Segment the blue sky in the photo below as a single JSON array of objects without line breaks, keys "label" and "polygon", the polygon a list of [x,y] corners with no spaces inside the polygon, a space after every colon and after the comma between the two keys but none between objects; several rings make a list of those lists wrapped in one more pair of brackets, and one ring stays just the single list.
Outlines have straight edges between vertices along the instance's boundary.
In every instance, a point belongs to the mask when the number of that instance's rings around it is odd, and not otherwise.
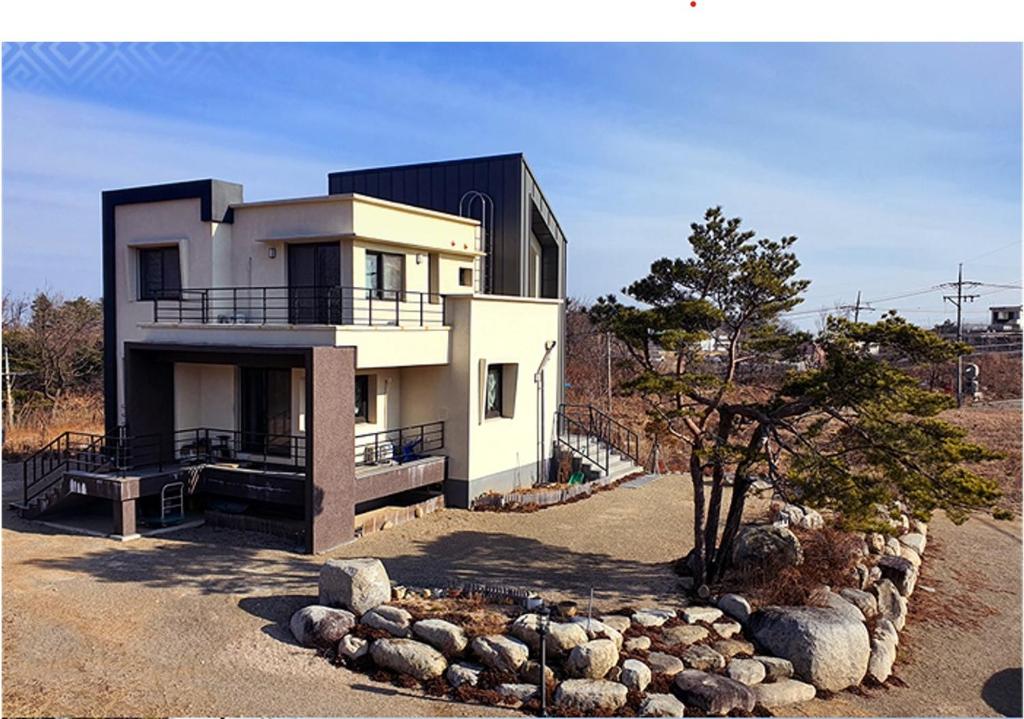
[{"label": "blue sky", "polygon": [[[641,276],[654,258],[685,255],[688,225],[717,203],[765,236],[797,235],[803,275],[813,281],[799,323],[814,326],[817,308],[853,301],[858,289],[880,309],[899,308],[915,321],[932,324],[952,315],[938,291],[887,300],[954,279],[957,261],[965,261],[967,278],[1019,286],[1021,279],[1021,45],[556,44],[490,45],[216,45],[22,46],[5,44],[3,72],[3,278],[5,291],[23,294],[44,286],[71,294],[100,295],[100,193],[103,189],[204,177],[243,182],[248,200],[323,194],[329,170],[524,151],[570,240],[569,291],[590,300]],[[1019,291],[983,288],[967,319],[982,320],[987,305],[1019,302]]]}]

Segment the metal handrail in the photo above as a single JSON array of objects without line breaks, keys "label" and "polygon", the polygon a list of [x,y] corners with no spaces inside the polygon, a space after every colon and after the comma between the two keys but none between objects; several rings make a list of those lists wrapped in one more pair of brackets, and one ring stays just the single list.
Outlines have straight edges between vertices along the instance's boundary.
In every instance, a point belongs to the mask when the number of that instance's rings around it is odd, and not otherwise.
[{"label": "metal handrail", "polygon": [[259,460],[264,467],[281,466],[306,467],[306,443],[304,435],[258,432],[244,430],[197,427],[174,431],[173,436],[173,456],[179,461],[206,463],[237,459],[250,461]]},{"label": "metal handrail", "polygon": [[313,324],[381,326],[444,326],[446,322],[445,295],[439,293],[362,287],[314,285],[283,285],[285,286],[185,288],[155,295],[150,300],[153,304],[153,323],[240,324]]},{"label": "metal handrail", "polygon": [[619,453],[639,464],[639,437],[637,433],[598,408],[588,404],[580,404],[564,403],[559,406],[559,411],[568,415],[568,410],[586,410],[588,434],[595,436],[610,445]]},{"label": "metal handrail", "polygon": [[[556,441],[572,450],[607,474],[610,466],[610,448],[608,442],[603,442],[587,432],[587,426],[580,422],[570,417],[560,409],[556,413]],[[602,449],[604,454],[603,463],[601,459]]]},{"label": "metal handrail", "polygon": [[355,437],[355,466],[362,466],[393,462],[400,464],[420,458],[424,453],[436,451],[443,448],[445,443],[444,421],[433,422],[360,434]]}]

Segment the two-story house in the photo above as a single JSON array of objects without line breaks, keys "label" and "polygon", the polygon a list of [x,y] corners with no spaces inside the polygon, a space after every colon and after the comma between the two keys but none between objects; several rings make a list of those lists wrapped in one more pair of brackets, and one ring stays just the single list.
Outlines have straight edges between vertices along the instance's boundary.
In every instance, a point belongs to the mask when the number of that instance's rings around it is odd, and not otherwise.
[{"label": "two-story house", "polygon": [[185,502],[233,502],[242,510],[300,522],[307,551],[319,552],[352,539],[356,513],[425,489],[442,493],[448,506],[466,507],[479,494],[547,481],[562,390],[566,243],[555,217],[521,154],[330,174],[328,195],[246,203],[241,185],[210,179],[103,192],[103,271],[105,330],[105,437],[65,433],[27,461],[22,509],[31,516],[81,498],[110,503],[113,536],[133,536],[144,515],[165,516]]}]

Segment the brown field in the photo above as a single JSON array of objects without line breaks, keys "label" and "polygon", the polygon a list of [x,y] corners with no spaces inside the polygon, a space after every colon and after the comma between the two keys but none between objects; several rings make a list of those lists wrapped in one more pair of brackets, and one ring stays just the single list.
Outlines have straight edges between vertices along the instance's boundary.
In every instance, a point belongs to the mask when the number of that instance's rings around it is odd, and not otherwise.
[{"label": "brown field", "polygon": [[3,454],[5,460],[18,459],[37,450],[62,432],[73,431],[102,434],[104,430],[102,395],[97,394],[84,394],[64,397],[55,413],[48,408],[23,408],[18,412],[13,425],[9,426],[5,423],[3,429]]},{"label": "brown field", "polygon": [[971,468],[983,476],[994,479],[999,483],[1004,495],[999,505],[1016,512],[1021,512],[1022,494],[1022,415],[1020,401],[977,406],[944,412],[942,416],[952,423],[967,429],[971,439],[987,447],[1001,452],[1005,455],[1004,459],[982,463]]}]

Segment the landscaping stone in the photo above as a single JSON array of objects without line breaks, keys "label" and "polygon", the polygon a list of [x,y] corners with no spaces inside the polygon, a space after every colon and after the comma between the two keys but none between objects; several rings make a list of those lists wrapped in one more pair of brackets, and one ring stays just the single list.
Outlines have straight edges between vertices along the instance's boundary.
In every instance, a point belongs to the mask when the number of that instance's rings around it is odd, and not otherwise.
[{"label": "landscaping stone", "polygon": [[[519,677],[523,682],[538,685],[542,683],[541,663],[533,661],[527,661],[520,670]],[[547,683],[553,682],[555,678],[554,672],[550,666],[544,666],[544,676],[547,680]]]},{"label": "landscaping stone", "polygon": [[870,646],[867,630],[862,622],[846,617],[833,609],[820,607],[770,607],[754,613],[751,617],[750,626],[753,637],[758,644],[772,654],[790,660],[797,676],[820,689],[838,691],[860,683],[867,670]]},{"label": "landscaping stone", "polygon": [[928,524],[922,521],[915,519],[911,519],[911,531],[922,535],[927,536],[928,528]]},{"label": "landscaping stone", "polygon": [[529,647],[521,641],[502,635],[488,635],[477,637],[471,641],[471,649],[484,665],[498,671],[512,673],[517,671],[527,660],[529,656]]},{"label": "landscaping stone", "polygon": [[[588,637],[586,631],[580,624],[571,622],[565,623],[549,622],[548,631],[545,643],[548,651],[555,655],[564,655],[575,647],[588,642]],[[509,630],[510,634],[524,642],[535,651],[539,650],[540,644],[540,637],[538,629],[540,624],[540,617],[536,614],[525,614],[518,617],[512,624]]]},{"label": "landscaping stone", "polygon": [[644,636],[637,636],[625,640],[624,645],[624,649],[629,652],[648,651],[652,643],[650,637]]},{"label": "landscaping stone", "polygon": [[886,541],[886,543],[882,553],[888,556],[899,556],[900,550],[900,542],[894,537],[889,537]]},{"label": "landscaping stone", "polygon": [[388,632],[393,636],[401,638],[409,637],[410,632],[411,614],[402,608],[386,605],[381,605],[365,613],[359,623]]},{"label": "landscaping stone", "polygon": [[743,597],[737,594],[729,593],[721,596],[717,603],[718,608],[728,615],[739,621],[741,624],[745,624],[752,610],[750,603]]},{"label": "landscaping stone", "polygon": [[726,658],[731,658],[738,655],[743,655],[752,656],[755,652],[754,647],[750,642],[740,639],[725,639],[716,641],[712,645],[714,650]]},{"label": "landscaping stone", "polygon": [[880,579],[873,587],[877,600],[879,616],[892,622],[897,631],[902,631],[906,622],[908,607],[906,598],[902,596],[894,584],[889,579]]},{"label": "landscaping stone", "polygon": [[648,694],[641,705],[639,712],[640,717],[685,717],[685,705],[671,694],[658,694]]},{"label": "landscaping stone", "polygon": [[886,619],[881,619],[876,625],[871,638],[871,649],[867,674],[880,683],[886,681],[892,673],[892,667],[896,659],[898,640],[898,633],[892,623]]},{"label": "landscaping stone", "polygon": [[337,651],[339,655],[350,661],[354,661],[368,654],[370,641],[350,634],[341,638],[338,644]]},{"label": "landscaping stone", "polygon": [[358,616],[390,600],[392,595],[391,585],[385,567],[380,560],[372,558],[357,558],[353,559],[328,559],[321,568],[319,576],[319,604],[347,609]]},{"label": "landscaping stone", "polygon": [[756,655],[752,658],[758,661],[764,666],[766,673],[766,681],[773,682],[792,677],[794,670],[792,663],[789,660],[778,657],[760,655]]},{"label": "landscaping stone", "polygon": [[476,686],[483,670],[482,666],[466,662],[457,662],[450,665],[446,673],[446,678],[451,686],[456,688],[464,684],[472,686]]},{"label": "landscaping stone", "polygon": [[298,610],[292,615],[289,625],[292,633],[297,641],[304,646],[324,649],[335,646],[353,627],[355,623],[355,616],[349,611],[318,605],[311,605]]},{"label": "landscaping stone", "polygon": [[865,619],[870,619],[877,615],[878,610],[876,597],[868,592],[848,587],[839,590],[839,595],[848,602],[859,609]]},{"label": "landscaping stone", "polygon": [[682,653],[680,657],[685,665],[693,669],[697,669],[703,671],[709,671],[721,669],[726,666],[726,659],[721,653],[705,645],[695,645],[690,647]]},{"label": "landscaping stone", "polygon": [[742,627],[738,622],[732,621],[727,621],[712,624],[712,628],[722,639],[728,639],[738,634],[742,631]]},{"label": "landscaping stone", "polygon": [[851,619],[862,622],[865,621],[864,615],[858,607],[840,595],[830,591],[825,595],[825,606],[833,609]]},{"label": "landscaping stone", "polygon": [[441,676],[447,668],[447,661],[441,653],[427,644],[410,639],[385,638],[374,641],[370,648],[370,656],[378,666],[411,676],[422,681],[426,681]]},{"label": "landscaping stone", "polygon": [[812,700],[816,695],[816,691],[813,685],[793,679],[782,679],[776,682],[759,684],[751,688],[757,703],[767,709],[772,709]]},{"label": "landscaping stone", "polygon": [[764,665],[759,661],[752,659],[734,659],[727,665],[726,672],[729,677],[748,686],[756,685],[764,680],[766,676],[766,670]]},{"label": "landscaping stone", "polygon": [[700,622],[712,623],[721,618],[723,614],[722,610],[714,607],[702,606],[695,606],[682,609],[680,613],[683,620],[690,624],[694,624]]},{"label": "landscaping stone", "polygon": [[882,534],[877,532],[868,533],[866,540],[869,546],[870,552],[873,554],[881,554],[884,552],[886,545],[886,537]]},{"label": "landscaping stone", "polygon": [[585,617],[576,617],[570,622],[579,625],[586,631],[588,639],[594,639],[603,638],[612,640],[616,645],[617,649],[621,650],[623,643],[623,634],[609,625],[595,618],[588,619]]},{"label": "landscaping stone", "polygon": [[614,712],[626,704],[628,689],[621,683],[602,680],[581,679],[569,679],[562,682],[558,687],[554,696],[555,704],[587,715]]},{"label": "landscaping stone", "polygon": [[630,689],[634,689],[643,692],[652,680],[652,673],[649,667],[642,662],[634,659],[627,659],[623,663],[618,681]]},{"label": "landscaping stone", "polygon": [[735,568],[741,571],[748,570],[760,570],[772,566],[778,567],[796,565],[803,562],[803,554],[798,538],[788,528],[769,525],[758,525],[744,528],[737,536],[733,553],[733,560]]},{"label": "landscaping stone", "polygon": [[650,652],[647,657],[647,664],[651,668],[652,672],[664,674],[668,676],[673,676],[682,671],[685,667],[681,659],[672,655],[660,652]]},{"label": "landscaping stone", "polygon": [[668,620],[676,617],[676,613],[670,610],[651,608],[653,609],[642,609],[634,612],[631,618],[632,622],[644,627],[660,627]]},{"label": "landscaping stone", "polygon": [[918,578],[918,569],[909,561],[902,557],[894,556],[884,556],[877,563],[883,578],[889,579],[903,596],[908,597],[912,595]]},{"label": "landscaping stone", "polygon": [[627,632],[631,625],[631,621],[630,617],[619,615],[605,615],[600,617],[600,619],[603,623],[621,633]]},{"label": "landscaping stone", "polygon": [[539,696],[539,686],[534,684],[520,683],[501,683],[496,688],[497,693],[506,700],[511,700],[516,704],[521,704]]},{"label": "landscaping stone", "polygon": [[602,679],[608,671],[618,663],[619,653],[613,641],[606,639],[596,639],[575,647],[570,652],[565,665],[566,672],[571,676],[588,679]]},{"label": "landscaping stone", "polygon": [[426,619],[415,622],[412,626],[412,631],[415,636],[430,644],[443,653],[450,655],[459,654],[468,646],[468,639],[463,629],[455,624],[439,619]]},{"label": "landscaping stone", "polygon": [[899,556],[911,562],[919,570],[922,560],[918,553],[909,547],[901,544]]},{"label": "landscaping stone", "polygon": [[906,534],[901,535],[898,540],[902,545],[911,549],[916,552],[919,557],[923,557],[927,540],[925,535],[917,532],[911,532]]},{"label": "landscaping stone", "polygon": [[706,639],[710,633],[705,627],[699,626],[683,625],[679,625],[667,629],[663,631],[662,639],[666,644],[671,645],[684,644],[689,645]]},{"label": "landscaping stone", "polygon": [[779,519],[784,520],[787,526],[800,526],[804,518],[804,512],[802,508],[796,505],[790,504],[784,504],[778,511],[777,515]]},{"label": "landscaping stone", "polygon": [[709,715],[723,716],[735,710],[750,713],[755,707],[755,697],[751,689],[741,683],[727,677],[691,669],[687,669],[676,675],[674,680],[676,691],[686,705],[690,705]]},{"label": "landscaping stone", "polygon": [[798,524],[800,528],[811,530],[821,529],[824,525],[824,521],[822,515],[814,509],[808,508],[803,508],[804,516]]}]

